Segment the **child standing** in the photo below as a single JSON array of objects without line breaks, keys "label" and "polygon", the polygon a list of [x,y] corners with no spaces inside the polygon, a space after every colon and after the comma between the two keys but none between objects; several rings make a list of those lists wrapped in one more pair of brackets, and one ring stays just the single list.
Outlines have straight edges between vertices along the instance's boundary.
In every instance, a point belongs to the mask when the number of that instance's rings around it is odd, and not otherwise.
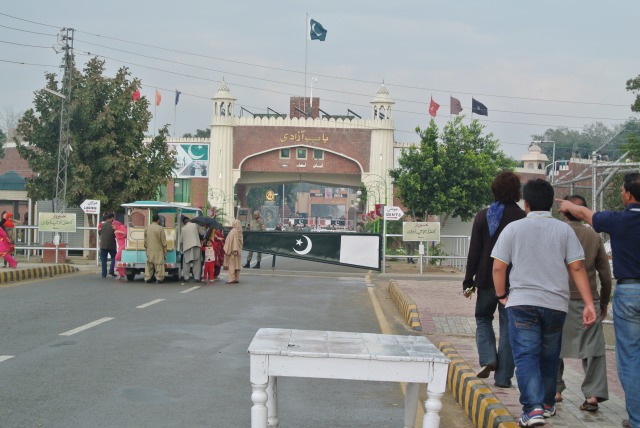
[{"label": "child standing", "polygon": [[203,247],[204,253],[204,270],[202,278],[203,282],[207,280],[211,283],[214,281],[214,276],[215,262],[216,258],[212,240],[208,239]]}]

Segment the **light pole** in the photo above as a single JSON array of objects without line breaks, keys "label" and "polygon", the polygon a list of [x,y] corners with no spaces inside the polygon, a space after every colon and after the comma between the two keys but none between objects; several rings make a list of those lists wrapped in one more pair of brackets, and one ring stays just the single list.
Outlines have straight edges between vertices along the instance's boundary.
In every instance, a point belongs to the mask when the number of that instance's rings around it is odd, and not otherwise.
[{"label": "light pole", "polygon": [[223,211],[224,209],[227,198],[225,193],[221,189],[209,187],[208,190],[208,201],[212,201],[212,206],[217,201],[221,203],[222,207],[223,217],[222,221],[226,220],[226,215],[229,215]]},{"label": "light pole", "polygon": [[[378,190],[381,185],[384,189],[384,206],[389,204],[389,188],[387,179],[382,176],[375,173],[368,173],[366,177],[363,178],[363,183],[368,191],[369,188]],[[387,243],[386,220],[384,216],[384,207],[382,212],[383,220],[382,243],[382,273],[386,273],[386,251]],[[378,222],[376,233],[380,232]]]}]

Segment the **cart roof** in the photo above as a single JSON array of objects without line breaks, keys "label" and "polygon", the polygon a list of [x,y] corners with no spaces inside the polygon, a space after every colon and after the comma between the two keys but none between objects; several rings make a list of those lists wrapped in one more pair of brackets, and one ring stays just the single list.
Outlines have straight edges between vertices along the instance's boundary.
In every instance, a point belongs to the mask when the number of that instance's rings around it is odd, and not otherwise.
[{"label": "cart roof", "polygon": [[127,208],[150,209],[154,210],[160,213],[175,213],[179,211],[183,213],[201,214],[202,210],[199,208],[173,203],[164,202],[160,201],[135,201],[135,202],[123,204],[120,206]]}]

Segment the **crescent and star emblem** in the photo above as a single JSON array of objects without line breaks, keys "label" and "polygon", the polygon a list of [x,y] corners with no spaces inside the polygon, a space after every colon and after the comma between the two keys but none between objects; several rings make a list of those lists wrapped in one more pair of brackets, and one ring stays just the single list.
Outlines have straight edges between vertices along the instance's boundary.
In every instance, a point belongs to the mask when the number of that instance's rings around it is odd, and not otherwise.
[{"label": "crescent and star emblem", "polygon": [[[301,236],[306,239],[307,245],[307,246],[304,250],[300,251],[299,251],[294,248],[293,247],[293,251],[299,255],[305,255],[309,253],[311,251],[312,247],[312,243],[309,237],[305,235]],[[302,240],[297,238],[296,242],[296,246],[302,246]]]},{"label": "crescent and star emblem", "polygon": [[[203,158],[205,156],[206,152],[204,152],[199,156],[194,155],[192,149],[194,146],[195,145],[190,145],[188,151],[187,149],[187,153],[191,158],[196,160],[199,159]],[[199,151],[203,149],[203,146],[196,146],[198,150]]]}]

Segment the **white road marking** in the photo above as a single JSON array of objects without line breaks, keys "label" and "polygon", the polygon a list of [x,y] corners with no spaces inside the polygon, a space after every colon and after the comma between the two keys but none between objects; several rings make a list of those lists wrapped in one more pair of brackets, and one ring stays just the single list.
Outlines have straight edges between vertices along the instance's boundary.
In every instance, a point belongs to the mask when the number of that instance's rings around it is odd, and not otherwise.
[{"label": "white road marking", "polygon": [[152,301],[136,307],[137,308],[145,308],[152,305],[163,301],[167,299],[157,299]]},{"label": "white road marking", "polygon": [[179,292],[182,293],[187,293],[197,289],[201,288],[201,286],[195,286],[193,287],[192,287],[186,290]]},{"label": "white road marking", "polygon": [[65,336],[70,336],[77,333],[98,325],[100,324],[115,319],[110,317],[105,317],[82,326],[77,328],[60,334],[60,335]]},{"label": "white road marking", "polygon": [[5,355],[0,355],[0,362],[3,362],[10,359],[14,357],[15,356]]}]

